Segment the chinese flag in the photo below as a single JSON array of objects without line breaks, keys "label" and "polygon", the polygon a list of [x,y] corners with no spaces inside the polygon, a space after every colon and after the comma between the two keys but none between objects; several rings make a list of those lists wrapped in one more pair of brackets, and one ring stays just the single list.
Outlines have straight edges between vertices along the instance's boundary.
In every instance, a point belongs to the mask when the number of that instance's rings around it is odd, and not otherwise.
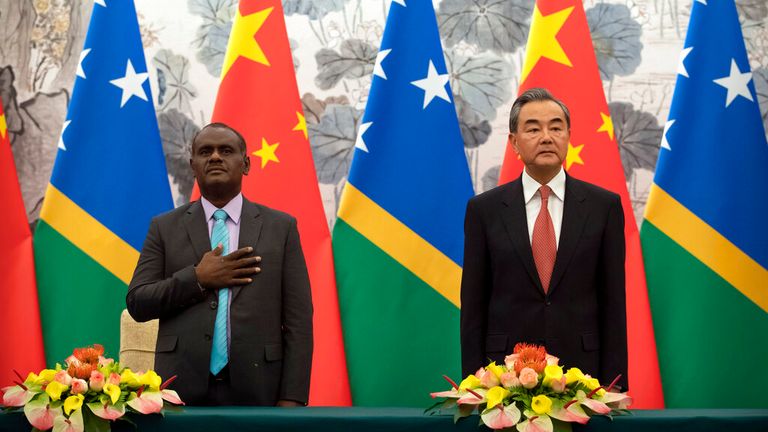
[{"label": "chinese flag", "polygon": [[297,220],[311,283],[314,309],[314,349],[309,401],[310,405],[327,405],[346,406],[351,404],[351,400],[338,305],[331,240],[320,194],[300,99],[280,0],[241,0],[235,17],[224,62],[212,121],[225,123],[236,129],[245,137],[252,164],[250,174],[244,178],[243,193],[249,199],[293,215]]},{"label": "chinese flag", "polygon": [[[20,189],[9,139],[5,114],[0,100],[0,201],[3,205],[2,217],[3,233],[0,237],[0,262],[3,266],[0,277],[0,324],[2,331],[2,355],[0,355],[0,388],[13,384],[15,380],[21,382],[29,372],[39,372],[45,365],[34,264],[32,238]],[[14,369],[20,373],[21,379],[14,374]]]},{"label": "chinese flag", "polygon": [[[536,0],[521,76],[520,93],[530,88],[545,87],[568,106],[571,114],[571,135],[565,167],[569,174],[617,193],[621,196],[625,217],[626,257],[627,321],[630,392],[634,400],[633,408],[663,408],[663,397],[638,230],[628,192],[610,114],[604,94],[584,9],[580,0]],[[513,149],[508,145],[500,176],[500,183],[505,183],[517,177],[522,172],[522,165]]]}]

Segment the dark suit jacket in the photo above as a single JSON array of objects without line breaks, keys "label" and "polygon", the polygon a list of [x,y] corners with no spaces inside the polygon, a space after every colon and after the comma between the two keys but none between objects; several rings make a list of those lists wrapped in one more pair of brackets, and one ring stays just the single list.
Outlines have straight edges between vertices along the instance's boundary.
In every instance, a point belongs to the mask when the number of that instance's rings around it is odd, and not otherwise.
[{"label": "dark suit jacket", "polygon": [[461,330],[462,366],[465,377],[492,360],[502,362],[518,342],[544,344],[549,353],[560,357],[560,364],[569,367],[578,367],[607,385],[620,373],[622,377],[618,384],[627,389],[627,356],[626,335],[624,219],[620,196],[567,175],[562,225],[556,260],[548,293],[544,294],[534,262],[529,238],[521,178],[474,197],[468,203],[465,221],[465,246],[461,296]]},{"label": "dark suit jacket", "polygon": [[[254,276],[251,284],[231,289],[229,366],[232,386],[239,403],[250,405],[274,405],[280,398],[307,403],[312,355],[312,307],[310,286],[295,219],[288,215],[244,199],[240,223],[239,248],[253,246],[255,254],[262,257],[261,272]],[[197,284],[194,267],[206,252],[211,250],[207,224],[201,203],[196,201],[154,218],[150,226],[126,299],[128,311],[139,322],[160,318],[156,350],[155,369],[164,379],[176,374],[178,378],[172,386],[187,404],[203,404],[209,380],[209,368],[216,307],[217,293],[213,290],[202,291]]]}]

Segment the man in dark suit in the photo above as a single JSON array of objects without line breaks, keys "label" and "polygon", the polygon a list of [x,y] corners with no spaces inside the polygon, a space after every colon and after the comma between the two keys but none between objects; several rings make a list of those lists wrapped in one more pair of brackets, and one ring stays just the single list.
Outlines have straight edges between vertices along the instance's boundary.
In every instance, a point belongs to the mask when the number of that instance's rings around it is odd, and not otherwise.
[{"label": "man in dark suit", "polygon": [[559,357],[561,365],[579,368],[607,385],[621,373],[620,387],[627,388],[627,359],[624,262],[625,254],[623,209],[618,195],[565,174],[562,166],[570,137],[570,117],[567,107],[544,89],[529,89],[514,102],[510,115],[510,143],[525,166],[524,173],[515,180],[474,197],[468,203],[465,222],[465,246],[461,296],[461,338],[463,374],[471,374],[491,360],[501,363],[519,341],[545,345],[548,352]]},{"label": "man in dark suit", "polygon": [[153,219],[126,298],[128,311],[137,322],[160,319],[156,350],[155,369],[163,377],[179,375],[173,386],[185,402],[192,405],[262,405],[299,406],[307,403],[312,355],[312,305],[309,281],[295,219],[289,215],[246,200],[241,193],[242,176],[248,173],[250,165],[244,138],[232,128],[218,122],[205,127],[193,138],[190,163],[203,198]]}]

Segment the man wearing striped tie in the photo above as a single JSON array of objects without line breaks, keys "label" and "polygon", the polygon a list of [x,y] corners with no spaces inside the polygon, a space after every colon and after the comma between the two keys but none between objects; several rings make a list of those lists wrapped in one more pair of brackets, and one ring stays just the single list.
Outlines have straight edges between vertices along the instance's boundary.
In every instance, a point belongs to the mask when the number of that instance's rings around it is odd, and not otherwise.
[{"label": "man wearing striped tie", "polygon": [[568,108],[544,88],[532,88],[519,96],[511,108],[509,143],[525,166],[523,173],[515,180],[479,195],[468,202],[465,220],[465,248],[461,295],[461,339],[463,372],[468,375],[492,361],[501,363],[518,342],[545,345],[548,352],[560,358],[560,365],[580,368],[607,385],[620,375],[616,388],[627,387],[627,350],[626,335],[624,218],[620,197],[616,194],[566,174],[562,166],[567,154],[571,123]]},{"label": "man wearing striped tie", "polygon": [[126,299],[128,310],[137,322],[160,318],[154,369],[163,377],[179,375],[173,386],[185,402],[191,405],[262,405],[299,406],[307,403],[312,355],[312,304],[309,280],[295,219],[289,215],[249,201],[241,193],[242,176],[248,174],[250,163],[244,138],[235,130],[220,122],[206,126],[193,137],[190,163],[203,198],[153,218]]}]

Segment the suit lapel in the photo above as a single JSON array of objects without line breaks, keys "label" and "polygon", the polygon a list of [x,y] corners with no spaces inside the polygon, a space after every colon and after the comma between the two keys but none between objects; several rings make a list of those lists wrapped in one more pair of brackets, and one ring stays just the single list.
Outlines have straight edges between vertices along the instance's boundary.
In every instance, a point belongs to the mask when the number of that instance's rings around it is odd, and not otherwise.
[{"label": "suit lapel", "polygon": [[508,234],[524,265],[533,283],[543,295],[544,294],[534,261],[528,233],[527,220],[521,177],[517,179],[509,184],[502,201],[503,207],[502,211],[504,224]]},{"label": "suit lapel", "polygon": [[[259,208],[254,204],[244,198],[240,222],[240,228],[238,249],[248,246],[252,246],[256,252],[256,245],[259,239],[263,222]],[[244,286],[231,287],[232,297],[233,302]]]},{"label": "suit lapel", "polygon": [[556,289],[576,249],[588,216],[587,207],[585,204],[586,196],[584,191],[580,183],[569,176],[566,176],[566,183],[563,216],[559,243],[549,291],[550,295]]},{"label": "suit lapel", "polygon": [[211,250],[210,241],[207,224],[201,202],[198,200],[190,205],[187,211],[187,216],[184,222],[185,228],[188,234],[191,243],[196,254],[197,262],[201,260],[203,255],[207,252]]}]

